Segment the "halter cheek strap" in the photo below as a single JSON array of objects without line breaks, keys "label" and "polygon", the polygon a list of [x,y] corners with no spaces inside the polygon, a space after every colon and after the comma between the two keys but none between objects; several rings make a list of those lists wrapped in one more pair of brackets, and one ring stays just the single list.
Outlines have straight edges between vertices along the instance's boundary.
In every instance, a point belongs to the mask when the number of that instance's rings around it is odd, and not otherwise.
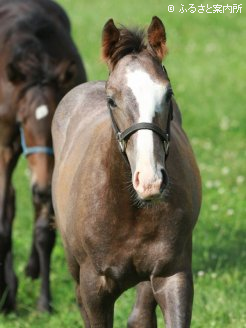
[{"label": "halter cheek strap", "polygon": [[21,144],[23,152],[24,155],[27,156],[33,154],[40,153],[44,153],[48,155],[53,155],[54,153],[54,152],[52,147],[40,146],[29,147],[26,145],[24,132],[22,126],[19,127],[20,130]]},{"label": "halter cheek strap", "polygon": [[173,118],[173,111],[172,102],[170,99],[170,104],[167,123],[166,131],[162,130],[159,126],[153,123],[141,122],[143,123],[137,123],[128,128],[122,132],[120,130],[115,120],[112,109],[108,103],[108,107],[112,123],[113,128],[119,145],[119,147],[123,155],[125,160],[129,163],[126,153],[126,147],[128,139],[136,132],[139,130],[150,130],[157,134],[163,142],[165,154],[165,159],[167,159],[169,151],[170,133],[170,125],[171,121]]}]

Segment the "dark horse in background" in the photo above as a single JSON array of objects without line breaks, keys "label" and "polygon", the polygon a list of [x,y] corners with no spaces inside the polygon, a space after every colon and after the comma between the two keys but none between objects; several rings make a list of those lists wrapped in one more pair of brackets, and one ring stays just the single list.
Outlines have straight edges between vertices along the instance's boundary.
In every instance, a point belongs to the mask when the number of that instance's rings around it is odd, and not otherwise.
[{"label": "dark horse in background", "polygon": [[193,295],[192,266],[192,231],[199,215],[201,200],[201,184],[199,171],[188,139],[182,128],[181,115],[173,96],[170,82],[162,63],[166,50],[166,36],[165,29],[160,19],[154,17],[147,31],[147,38],[141,31],[132,31],[124,28],[118,29],[111,18],[103,29],[102,52],[110,73],[107,82],[89,82],[77,87],[67,94],[59,105],[53,119],[52,132],[55,154],[55,165],[52,183],[52,191],[55,214],[66,252],[70,271],[77,284],[77,297],[86,328],[113,328],[114,303],[123,291],[139,283],[137,301],[128,323],[128,327],[151,328],[157,327],[155,309],[158,302],[165,317],[167,328],[186,328],[190,326]]},{"label": "dark horse in background", "polygon": [[86,74],[81,60],[70,34],[70,22],[63,9],[53,1],[47,0],[0,0],[0,310],[6,312],[15,309],[16,303],[17,280],[13,267],[12,243],[11,239],[13,218],[15,214],[15,193],[11,181],[11,177],[21,151],[25,154],[31,173],[31,183],[35,216],[35,224],[30,259],[26,268],[26,274],[34,279],[41,275],[41,293],[38,305],[40,310],[51,310],[51,299],[49,283],[50,258],[55,239],[55,232],[52,227],[53,209],[51,201],[51,179],[54,163],[51,133],[51,123],[57,104],[70,89],[86,80]]}]

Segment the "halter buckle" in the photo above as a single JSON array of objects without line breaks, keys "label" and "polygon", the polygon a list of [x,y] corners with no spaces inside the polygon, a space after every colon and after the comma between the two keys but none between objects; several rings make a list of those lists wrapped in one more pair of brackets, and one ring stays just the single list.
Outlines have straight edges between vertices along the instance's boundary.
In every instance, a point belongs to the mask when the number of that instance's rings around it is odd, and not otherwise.
[{"label": "halter buckle", "polygon": [[164,142],[164,147],[165,155],[167,156],[169,152],[169,141],[164,140],[163,144]]},{"label": "halter buckle", "polygon": [[117,138],[120,148],[121,152],[124,153],[126,149],[126,143],[124,139],[122,139],[121,134],[119,131],[117,134]]}]

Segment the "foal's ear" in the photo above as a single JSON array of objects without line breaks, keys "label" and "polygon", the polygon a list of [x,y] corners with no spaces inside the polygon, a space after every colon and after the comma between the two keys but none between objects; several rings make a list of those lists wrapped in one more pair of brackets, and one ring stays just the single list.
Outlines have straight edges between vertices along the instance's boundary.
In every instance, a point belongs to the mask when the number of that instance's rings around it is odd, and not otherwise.
[{"label": "foal's ear", "polygon": [[43,57],[42,56],[43,51],[40,42],[33,38],[25,38],[18,43],[14,43],[10,51],[9,57],[9,61],[6,67],[6,73],[9,80],[11,82],[14,84],[18,84],[23,82],[30,81],[33,77],[37,78],[37,74],[42,74],[41,70]]},{"label": "foal's ear", "polygon": [[110,59],[115,49],[115,47],[118,41],[120,36],[120,32],[115,25],[113,19],[109,19],[105,25],[104,26],[102,34],[102,57],[107,63],[110,69]]},{"label": "foal's ear", "polygon": [[76,78],[77,72],[77,66],[75,61],[73,60],[69,60],[71,61],[66,61],[57,66],[57,72],[59,85],[66,88],[70,87],[71,88],[70,84],[73,84]]},{"label": "foal's ear", "polygon": [[147,32],[148,38],[148,42],[151,48],[152,49],[159,60],[161,63],[167,52],[166,41],[166,35],[165,28],[161,20],[156,16],[154,16],[150,25]]},{"label": "foal's ear", "polygon": [[7,64],[6,71],[8,79],[8,80],[14,84],[17,84],[22,82],[26,80],[26,78],[22,71],[21,70],[15,62],[11,62]]}]

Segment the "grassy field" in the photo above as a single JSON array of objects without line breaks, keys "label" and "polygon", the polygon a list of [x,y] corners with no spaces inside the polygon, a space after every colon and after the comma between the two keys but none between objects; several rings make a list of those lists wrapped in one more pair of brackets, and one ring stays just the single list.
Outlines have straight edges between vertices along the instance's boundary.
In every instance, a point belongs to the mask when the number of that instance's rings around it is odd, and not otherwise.
[{"label": "grassy field", "polygon": [[[169,1],[153,0],[148,2],[127,0],[121,2],[101,0],[59,0],[70,16],[73,27],[73,36],[83,57],[90,80],[107,79],[107,69],[100,59],[100,50],[101,30],[107,19],[113,17],[115,21],[127,25],[136,25],[147,26],[153,15],[158,15],[165,23],[168,38],[169,54],[165,63],[171,79],[176,98],[182,110],[184,126],[192,142],[201,171],[203,182],[203,204],[199,222],[194,233],[194,250],[193,261],[195,288],[195,293],[192,328],[246,328],[246,322],[246,201],[245,197],[246,169],[246,127],[245,114],[246,94],[245,90],[246,68],[246,14],[246,4],[241,13],[181,13],[181,0]],[[32,222],[32,211],[25,160],[21,159],[14,177],[15,184],[18,194],[16,219],[14,225],[14,242],[15,266],[19,279],[18,304],[18,312],[5,317],[0,316],[0,328],[44,327],[49,328],[83,327],[75,302],[73,284],[67,270],[60,239],[58,239],[53,255],[51,280],[52,284],[54,312],[51,316],[39,313],[35,310],[40,281],[31,282],[23,273],[29,252]],[[115,328],[124,328],[134,300],[134,290],[129,290],[117,303],[115,313]],[[216,3],[209,0],[201,3],[207,8],[207,4],[211,6]],[[174,4],[174,12],[168,12],[168,4]],[[182,0],[185,9],[189,8],[189,1]],[[159,327],[164,325],[159,311]],[[194,5],[197,9],[201,2],[194,0]],[[232,4],[237,1],[229,0],[225,3]]]}]

